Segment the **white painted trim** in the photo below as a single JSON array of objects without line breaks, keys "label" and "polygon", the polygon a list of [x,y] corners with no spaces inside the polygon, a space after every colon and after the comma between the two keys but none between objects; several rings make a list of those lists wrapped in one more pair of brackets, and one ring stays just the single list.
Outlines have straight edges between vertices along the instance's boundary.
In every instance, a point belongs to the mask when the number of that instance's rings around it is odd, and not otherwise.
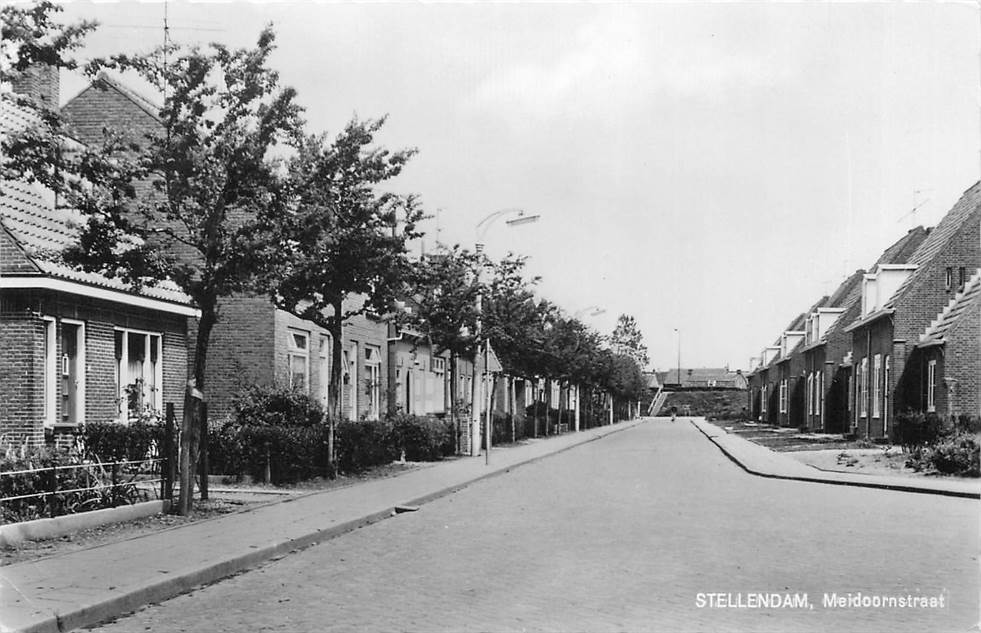
[{"label": "white painted trim", "polygon": [[57,421],[57,390],[56,385],[57,375],[57,320],[50,316],[42,316],[45,326],[44,336],[45,338],[46,350],[43,367],[44,406],[43,427],[53,428]]},{"label": "white painted trim", "polygon": [[188,317],[200,318],[200,310],[189,305],[173,303],[168,301],[130,294],[110,289],[49,277],[38,276],[24,277],[12,277],[5,274],[0,280],[0,288],[7,289],[35,289],[48,290],[78,295],[130,305],[136,307],[170,313]]},{"label": "white painted trim", "polygon": [[86,345],[87,336],[86,331],[86,325],[84,321],[66,318],[61,318],[61,324],[75,325],[79,327],[77,337],[76,345],[78,356],[76,360],[80,368],[79,375],[79,384],[77,389],[78,407],[78,423],[80,424],[86,421],[87,374]]}]

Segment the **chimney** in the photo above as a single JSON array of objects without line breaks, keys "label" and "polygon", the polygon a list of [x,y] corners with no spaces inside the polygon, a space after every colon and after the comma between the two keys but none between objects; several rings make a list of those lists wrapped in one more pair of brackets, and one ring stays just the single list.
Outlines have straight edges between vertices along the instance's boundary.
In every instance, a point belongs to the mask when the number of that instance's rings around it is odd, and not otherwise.
[{"label": "chimney", "polygon": [[12,80],[12,88],[14,92],[34,98],[40,105],[57,110],[60,104],[59,77],[59,70],[56,66],[38,63],[32,65],[21,73],[19,77]]}]

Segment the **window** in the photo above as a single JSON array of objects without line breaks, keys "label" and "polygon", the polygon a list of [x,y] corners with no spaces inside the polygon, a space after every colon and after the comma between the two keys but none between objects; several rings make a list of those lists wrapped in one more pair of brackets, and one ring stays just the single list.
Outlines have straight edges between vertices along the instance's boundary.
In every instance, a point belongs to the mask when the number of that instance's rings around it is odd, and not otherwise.
[{"label": "window", "polygon": [[966,267],[959,267],[958,272],[958,290],[961,291],[964,289],[966,281]]},{"label": "window", "polygon": [[779,412],[783,414],[783,413],[787,413],[787,383],[786,378],[780,382],[779,389]]},{"label": "window", "polygon": [[761,385],[761,413],[767,413],[767,389],[766,385]]},{"label": "window", "polygon": [[813,403],[813,398],[814,378],[813,373],[807,375],[806,382],[806,408],[808,415],[813,415],[814,410]]},{"label": "window", "polygon": [[319,379],[321,387],[321,401],[325,410],[329,412],[329,397],[332,359],[332,339],[329,334],[320,334],[319,349]]},{"label": "window", "polygon": [[367,375],[366,380],[366,394],[368,398],[368,418],[372,420],[379,420],[380,412],[380,395],[381,387],[380,372],[381,352],[379,347],[365,345],[365,366]]},{"label": "window", "polygon": [[950,291],[952,287],[953,283],[953,268],[948,266],[945,270],[945,290]]},{"label": "window", "polygon": [[872,384],[872,418],[879,418],[881,415],[881,385],[880,381],[881,377],[881,366],[882,358],[881,354],[875,354],[873,361]]},{"label": "window", "polygon": [[303,392],[309,392],[309,334],[298,330],[289,329],[287,333],[287,374],[289,387]]},{"label": "window", "polygon": [[115,347],[117,391],[117,412],[121,421],[125,421],[146,412],[160,412],[163,408],[162,385],[162,336],[158,333],[154,333],[123,329],[116,329],[115,334]]},{"label": "window", "polygon": [[437,357],[433,357],[431,360],[431,369],[433,373],[439,374],[443,374],[445,371],[445,359]]},{"label": "window", "polygon": [[889,379],[890,381],[890,356],[886,355],[884,361],[883,396],[883,434],[884,436],[888,435],[889,398],[889,396],[891,389]]},{"label": "window", "polygon": [[817,385],[816,389],[817,395],[817,415],[819,416],[822,430],[824,427],[824,390],[823,379],[824,373],[822,371],[817,373]]},{"label": "window", "polygon": [[932,360],[928,362],[927,379],[927,412],[936,412],[935,394],[936,376],[936,360]]},{"label": "window", "polygon": [[859,402],[858,407],[860,417],[865,418],[868,414],[868,404],[867,400],[868,392],[868,357],[862,359],[859,370],[858,385],[857,384]]},{"label": "window", "polygon": [[44,354],[44,425],[53,426],[56,421],[57,412],[56,399],[57,362],[56,331],[56,320],[51,317],[44,317],[44,334],[43,338]]}]

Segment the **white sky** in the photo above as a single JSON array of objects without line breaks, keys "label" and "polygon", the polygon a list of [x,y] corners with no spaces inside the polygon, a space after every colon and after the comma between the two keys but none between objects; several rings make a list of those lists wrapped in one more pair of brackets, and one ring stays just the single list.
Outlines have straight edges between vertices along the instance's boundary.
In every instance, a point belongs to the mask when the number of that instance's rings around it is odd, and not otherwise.
[{"label": "white sky", "polygon": [[[353,114],[366,118],[390,115],[381,141],[390,148],[414,146],[420,150],[396,185],[399,191],[420,193],[429,213],[439,213],[440,240],[472,244],[476,222],[497,208],[520,207],[543,216],[539,223],[511,229],[499,222],[485,234],[489,252],[497,257],[509,249],[530,256],[529,273],[543,275],[541,293],[571,313],[595,304],[608,311],[585,321],[607,334],[621,311],[637,317],[656,368],[676,364],[676,328],[682,329],[682,364],[742,367],[790,321],[840,282],[846,272],[870,265],[880,252],[914,224],[934,225],[979,175],[979,10],[977,4],[780,4],[766,3],[646,4],[428,4],[169,3],[173,40],[184,42],[218,40],[234,46],[251,45],[264,23],[274,22],[279,47],[272,61],[284,83],[297,87],[311,131],[337,132]],[[103,25],[82,56],[149,49],[162,41],[163,3],[68,4],[63,17],[96,19]],[[64,78],[62,100],[81,90],[81,79]]]}]

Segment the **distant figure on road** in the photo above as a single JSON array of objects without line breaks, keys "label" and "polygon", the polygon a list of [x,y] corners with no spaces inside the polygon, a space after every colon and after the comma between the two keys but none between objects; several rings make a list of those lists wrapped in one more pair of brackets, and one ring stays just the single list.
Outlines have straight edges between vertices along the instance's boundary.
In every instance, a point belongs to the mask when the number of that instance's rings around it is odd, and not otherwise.
[{"label": "distant figure on road", "polygon": [[670,409],[671,417],[671,422],[675,422],[677,411],[677,407],[673,405]]}]

